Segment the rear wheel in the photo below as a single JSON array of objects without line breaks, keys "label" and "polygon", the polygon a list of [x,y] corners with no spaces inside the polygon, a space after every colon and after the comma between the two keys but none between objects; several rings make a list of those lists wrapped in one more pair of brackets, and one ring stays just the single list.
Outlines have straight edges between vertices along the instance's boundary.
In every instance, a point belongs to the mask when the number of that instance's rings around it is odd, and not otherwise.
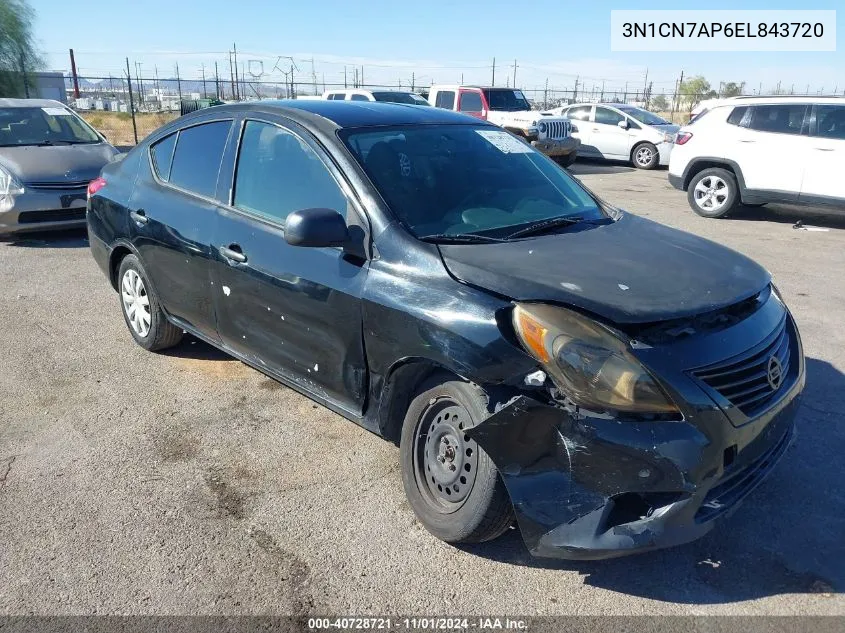
[{"label": "rear wheel", "polygon": [[130,253],[121,262],[118,274],[118,288],[123,316],[131,334],[139,345],[150,351],[155,351],[171,347],[179,343],[183,336],[183,331],[168,321],[150,284],[147,276],[138,258]]},{"label": "rear wheel", "polygon": [[718,168],[708,168],[695,175],[690,182],[687,189],[688,202],[694,211],[701,216],[711,218],[721,218],[729,214],[736,206],[738,202],[738,187],[734,174],[726,169]]},{"label": "rear wheel", "polygon": [[401,466],[404,487],[411,507],[425,528],[440,539],[452,543],[467,543],[491,540],[504,532],[513,522],[513,512],[506,489],[490,457],[466,434],[466,430],[481,423],[487,416],[487,398],[480,388],[441,374],[427,383],[409,406],[403,425],[400,443]]}]

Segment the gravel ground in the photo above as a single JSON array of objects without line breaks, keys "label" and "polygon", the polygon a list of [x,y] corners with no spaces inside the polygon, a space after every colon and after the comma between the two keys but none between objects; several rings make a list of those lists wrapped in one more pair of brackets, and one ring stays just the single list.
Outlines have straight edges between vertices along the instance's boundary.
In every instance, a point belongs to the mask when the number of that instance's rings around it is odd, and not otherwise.
[{"label": "gravel ground", "polygon": [[[705,220],[692,214],[683,194],[668,187],[665,171],[641,172],[618,166],[578,162],[571,170],[604,198],[633,212],[719,241],[760,261],[773,273],[801,328],[808,362],[806,398],[798,419],[799,438],[774,473],[733,516],[699,542],[667,551],[604,562],[547,562],[530,559],[515,529],[488,545],[457,548],[438,541],[419,526],[403,496],[396,448],[209,346],[189,339],[164,355],[149,354],[134,344],[119,314],[118,299],[90,256],[84,235],[39,236],[0,247],[0,613],[9,614],[468,614],[845,614],[845,497],[841,483],[845,436],[845,329],[840,326],[845,307],[845,217],[782,207],[746,211],[733,220]],[[829,231],[792,230],[796,219]]]}]

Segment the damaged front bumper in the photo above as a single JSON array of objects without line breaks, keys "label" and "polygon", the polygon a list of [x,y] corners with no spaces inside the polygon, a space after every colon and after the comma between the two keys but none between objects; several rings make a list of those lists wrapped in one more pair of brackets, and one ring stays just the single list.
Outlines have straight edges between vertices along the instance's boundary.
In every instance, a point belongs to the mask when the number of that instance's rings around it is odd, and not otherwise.
[{"label": "damaged front bumper", "polygon": [[696,425],[684,421],[632,422],[589,414],[554,403],[546,403],[522,394],[468,433],[490,455],[499,470],[510,495],[522,536],[529,551],[535,556],[571,559],[603,559],[672,546],[695,540],[711,530],[715,522],[735,510],[744,497],[762,481],[789,446],[794,432],[793,422],[804,381],[803,367],[799,377],[772,408],[740,427],[733,427],[719,409],[698,411]]},{"label": "damaged front bumper", "polygon": [[571,154],[576,153],[581,144],[580,140],[573,137],[569,137],[565,139],[540,139],[530,140],[531,145],[544,154],[550,157],[566,156]]}]

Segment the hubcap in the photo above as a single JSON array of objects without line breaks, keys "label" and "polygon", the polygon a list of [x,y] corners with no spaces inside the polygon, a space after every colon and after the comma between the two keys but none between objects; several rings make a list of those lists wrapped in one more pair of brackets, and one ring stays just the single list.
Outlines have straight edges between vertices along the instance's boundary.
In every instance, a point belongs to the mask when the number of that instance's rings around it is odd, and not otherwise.
[{"label": "hubcap", "polygon": [[638,150],[636,154],[636,159],[639,164],[645,166],[649,164],[652,160],[653,154],[651,150],[647,147],[643,147]]},{"label": "hubcap", "polygon": [[433,401],[422,415],[418,427],[414,450],[417,485],[425,498],[442,513],[453,512],[462,506],[472,489],[476,476],[478,453],[477,444],[464,433],[472,424],[470,417],[462,406],[448,398],[438,398]]},{"label": "hubcap", "polygon": [[133,330],[141,337],[146,337],[149,332],[151,321],[151,315],[148,296],[142,278],[134,269],[128,269],[122,278],[121,291],[122,302],[125,314]]},{"label": "hubcap", "polygon": [[728,184],[721,178],[717,176],[706,176],[697,183],[694,189],[694,198],[696,203],[701,209],[709,211],[717,211],[725,206],[730,192]]}]

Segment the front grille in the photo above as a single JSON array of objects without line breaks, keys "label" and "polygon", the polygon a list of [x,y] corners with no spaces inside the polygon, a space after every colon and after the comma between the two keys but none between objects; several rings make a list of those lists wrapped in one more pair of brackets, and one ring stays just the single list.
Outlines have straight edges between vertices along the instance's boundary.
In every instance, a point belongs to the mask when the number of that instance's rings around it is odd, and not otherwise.
[{"label": "front grille", "polygon": [[569,137],[571,124],[568,120],[555,120],[551,121],[541,121],[547,125],[546,133],[548,138],[553,139],[564,139]]},{"label": "front grille", "polygon": [[706,522],[727,511],[755,488],[774,466],[783,454],[788,446],[792,431],[791,427],[771,448],[752,462],[734,474],[730,474],[722,481],[708,492],[701,506],[696,513],[695,518],[696,522]]},{"label": "front grille", "polygon": [[[762,408],[780,392],[790,386],[792,373],[790,363],[795,360],[786,317],[782,322],[764,342],[743,355],[694,371],[693,374],[748,417]],[[774,373],[778,361],[780,365],[780,380],[774,389],[770,380],[770,365]]]},{"label": "front grille", "polygon": [[33,224],[51,222],[81,220],[85,220],[86,216],[86,208],[80,208],[53,210],[21,212],[18,217],[19,224]]},{"label": "front grille", "polygon": [[32,182],[24,183],[25,188],[49,190],[69,190],[86,189],[90,181],[67,181],[63,182]]}]

